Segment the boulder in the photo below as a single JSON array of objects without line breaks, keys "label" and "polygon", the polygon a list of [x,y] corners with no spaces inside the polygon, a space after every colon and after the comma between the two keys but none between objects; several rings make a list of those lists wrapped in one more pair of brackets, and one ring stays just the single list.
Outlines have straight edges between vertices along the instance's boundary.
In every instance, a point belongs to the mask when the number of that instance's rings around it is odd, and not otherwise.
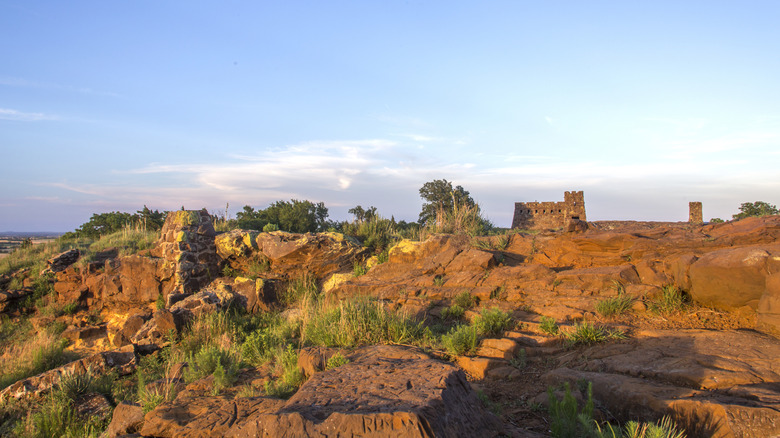
[{"label": "boulder", "polygon": [[700,257],[690,268],[691,287],[690,294],[695,301],[703,305],[731,311],[743,308],[755,311],[766,288],[766,281],[770,273],[780,272],[780,245],[757,245],[734,248],[728,248],[710,252]]},{"label": "boulder", "polygon": [[766,277],[766,283],[765,290],[759,301],[757,309],[757,328],[772,334],[780,338],[780,273],[774,273]]},{"label": "boulder", "polygon": [[106,438],[114,438],[124,435],[137,433],[140,429],[143,423],[144,417],[143,409],[137,404],[126,402],[120,402],[113,411],[112,419],[105,433]]}]

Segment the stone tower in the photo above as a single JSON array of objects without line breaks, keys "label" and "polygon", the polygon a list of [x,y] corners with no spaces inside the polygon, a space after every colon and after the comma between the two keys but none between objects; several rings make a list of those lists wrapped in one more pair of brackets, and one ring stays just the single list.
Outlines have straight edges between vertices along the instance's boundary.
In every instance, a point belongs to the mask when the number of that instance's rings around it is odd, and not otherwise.
[{"label": "stone tower", "polygon": [[702,206],[702,202],[689,202],[689,223],[694,224],[702,224],[703,222]]}]

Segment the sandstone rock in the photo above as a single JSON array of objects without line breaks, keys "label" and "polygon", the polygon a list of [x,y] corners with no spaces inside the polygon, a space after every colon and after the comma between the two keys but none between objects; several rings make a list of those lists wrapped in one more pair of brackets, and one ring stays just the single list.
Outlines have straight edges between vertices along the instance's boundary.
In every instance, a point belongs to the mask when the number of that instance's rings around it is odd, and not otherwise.
[{"label": "sandstone rock", "polygon": [[117,370],[120,375],[125,375],[134,371],[136,363],[136,355],[134,349],[130,346],[121,349],[98,353],[83,359],[78,360],[29,378],[21,380],[3,389],[0,393],[0,402],[11,397],[18,399],[40,395],[59,383],[61,378],[67,374],[82,374],[90,371],[95,377],[101,375],[112,369]]},{"label": "sandstone rock", "polygon": [[734,310],[745,307],[755,311],[766,288],[766,279],[769,274],[780,271],[780,245],[760,245],[737,248],[730,248],[714,251],[704,255],[691,265],[690,271],[691,281],[690,295],[696,302],[723,310]]},{"label": "sandstone rock", "polygon": [[116,347],[120,347],[131,344],[131,340],[135,335],[151,317],[151,313],[139,313],[134,315],[133,315],[126,319],[119,330],[113,335],[112,344]]},{"label": "sandstone rock", "polygon": [[121,402],[116,407],[113,412],[112,420],[107,429],[105,434],[106,438],[113,438],[128,434],[138,433],[143,423],[144,415],[142,408],[137,404],[125,402]]},{"label": "sandstone rock", "polygon": [[488,338],[481,341],[477,353],[479,356],[495,358],[507,360],[513,358],[518,348],[517,343],[511,339],[498,339]]},{"label": "sandstone rock", "polygon": [[78,249],[72,249],[58,254],[46,261],[48,267],[42,272],[51,273],[61,272],[76,262],[80,258],[81,254]]},{"label": "sandstone rock", "polygon": [[445,436],[499,436],[503,431],[500,422],[484,409],[466,380],[464,374],[452,365],[432,359],[423,353],[402,347],[377,346],[364,348],[350,355],[351,362],[335,369],[315,374],[287,401],[262,398],[239,398],[232,400],[219,397],[188,399],[180,395],[174,402],[161,405],[147,415],[141,432],[142,436],[230,436],[234,437],[333,436],[407,436],[422,437]]},{"label": "sandstone rock", "polygon": [[567,270],[559,273],[556,277],[555,282],[560,284],[556,287],[556,290],[567,289],[573,289],[590,294],[598,295],[602,294],[611,295],[617,294],[619,288],[631,283],[639,283],[639,277],[633,265],[627,264],[625,265],[597,267]]},{"label": "sandstone rock", "polygon": [[765,289],[762,295],[757,308],[757,322],[758,328],[762,330],[780,337],[780,273],[775,273],[766,277],[766,282]]},{"label": "sandstone rock", "polygon": [[139,347],[145,353],[149,353],[158,349],[170,342],[170,335],[178,333],[181,330],[184,320],[165,308],[154,312],[152,316],[131,338],[131,342]]},{"label": "sandstone rock", "polygon": [[484,379],[490,370],[498,367],[505,366],[507,362],[501,359],[486,357],[475,357],[459,356],[456,361],[457,365],[469,375],[475,379]]}]

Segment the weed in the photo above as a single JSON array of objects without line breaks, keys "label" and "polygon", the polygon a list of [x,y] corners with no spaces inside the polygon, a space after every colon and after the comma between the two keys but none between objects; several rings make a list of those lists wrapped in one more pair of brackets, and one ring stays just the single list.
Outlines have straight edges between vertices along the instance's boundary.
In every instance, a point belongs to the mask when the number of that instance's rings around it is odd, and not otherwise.
[{"label": "weed", "polygon": [[251,385],[243,385],[238,389],[236,396],[240,398],[247,398],[256,397],[260,395],[257,388]]},{"label": "weed", "polygon": [[527,353],[525,348],[520,348],[516,353],[513,358],[510,359],[510,365],[516,368],[521,369],[525,368],[527,364]]},{"label": "weed", "polygon": [[490,299],[497,299],[499,300],[506,299],[506,293],[505,286],[499,286],[497,287],[491,291],[490,295]]},{"label": "weed", "polygon": [[460,325],[450,330],[450,332],[442,336],[441,341],[447,352],[452,355],[472,355],[476,352],[478,340],[477,330],[474,326],[468,325]]},{"label": "weed", "polygon": [[420,339],[422,335],[422,324],[413,321],[405,315],[385,309],[381,302],[365,298],[359,298],[352,300],[342,301],[335,305],[328,305],[321,303],[310,307],[305,314],[303,324],[304,341],[312,344],[333,347],[353,347],[363,345],[395,343],[407,343]]},{"label": "weed", "polygon": [[496,415],[500,416],[502,413],[502,408],[500,403],[493,402],[482,390],[478,390],[477,395],[478,399],[482,402],[483,406]]},{"label": "weed", "polygon": [[610,297],[597,301],[595,308],[597,313],[603,317],[610,317],[620,315],[630,310],[634,300],[632,297],[621,293],[614,297]]},{"label": "weed", "polygon": [[350,361],[339,352],[338,352],[332,356],[327,360],[326,365],[326,369],[328,370],[339,367],[348,363]]},{"label": "weed", "polygon": [[625,339],[627,335],[620,329],[612,330],[586,322],[575,323],[571,330],[567,332],[563,335],[567,342],[571,345],[586,345],[603,342],[610,340]]},{"label": "weed", "polygon": [[166,302],[163,293],[159,293],[159,294],[155,302],[155,306],[157,310],[161,310],[166,308]]},{"label": "weed", "polygon": [[512,324],[512,320],[509,314],[497,308],[490,309],[483,309],[478,316],[474,319],[473,324],[479,334],[483,336],[499,336],[506,330],[510,328]]},{"label": "weed", "polygon": [[445,281],[444,275],[437,275],[434,277],[433,284],[436,286],[444,286],[442,285],[446,282]]},{"label": "weed", "polygon": [[356,261],[353,265],[353,276],[355,277],[359,277],[366,274],[368,272],[368,268],[364,265]]},{"label": "weed", "polygon": [[390,250],[386,249],[377,255],[377,264],[381,264],[387,262],[389,258],[389,251]]},{"label": "weed", "polygon": [[588,436],[580,433],[583,428],[587,428],[593,420],[593,386],[589,381],[588,385],[587,400],[581,412],[577,405],[577,401],[571,393],[571,388],[567,382],[564,386],[563,400],[558,400],[551,386],[547,388],[547,398],[550,403],[549,411],[550,415],[550,430],[555,438]]},{"label": "weed", "polygon": [[681,312],[684,308],[688,300],[686,295],[673,285],[668,285],[663,287],[661,296],[651,301],[649,305],[649,309],[656,314],[667,315]]},{"label": "weed", "polygon": [[444,319],[448,319],[457,320],[462,318],[465,313],[465,309],[457,304],[453,304],[453,305],[449,307],[445,307],[441,312],[441,317]]},{"label": "weed", "polygon": [[307,274],[302,275],[302,276],[292,279],[282,293],[278,297],[279,302],[286,306],[292,306],[308,300],[316,299],[318,297],[319,291],[315,277]]},{"label": "weed", "polygon": [[454,297],[452,301],[453,305],[456,305],[466,310],[470,309],[477,304],[476,298],[467,290],[460,293]]},{"label": "weed", "polygon": [[559,332],[559,328],[554,318],[546,316],[542,316],[539,328],[543,332],[549,335],[557,335]]},{"label": "weed", "polygon": [[275,362],[275,368],[276,374],[280,376],[276,381],[266,381],[265,388],[266,395],[279,398],[289,398],[305,380],[302,370],[298,366],[298,353],[293,349],[292,345],[288,345],[286,349],[278,349]]}]

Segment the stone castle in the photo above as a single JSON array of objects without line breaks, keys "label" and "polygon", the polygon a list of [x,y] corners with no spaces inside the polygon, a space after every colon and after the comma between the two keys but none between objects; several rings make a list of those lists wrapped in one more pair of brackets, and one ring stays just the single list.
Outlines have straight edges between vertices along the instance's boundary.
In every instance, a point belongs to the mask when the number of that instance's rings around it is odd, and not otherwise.
[{"label": "stone castle", "polygon": [[529,229],[554,229],[566,227],[572,222],[577,220],[586,222],[586,215],[583,191],[565,191],[563,202],[516,202],[512,224],[512,228]]}]

